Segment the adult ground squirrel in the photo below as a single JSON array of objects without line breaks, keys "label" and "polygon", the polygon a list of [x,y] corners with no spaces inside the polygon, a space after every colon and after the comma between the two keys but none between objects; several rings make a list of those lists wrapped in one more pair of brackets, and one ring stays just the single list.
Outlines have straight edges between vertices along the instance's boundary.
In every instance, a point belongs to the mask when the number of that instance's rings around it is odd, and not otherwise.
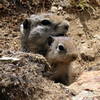
[{"label": "adult ground squirrel", "polygon": [[72,39],[68,37],[51,37],[48,39],[48,43],[50,47],[47,53],[46,57],[48,61],[51,65],[52,69],[51,67],[51,72],[52,74],[50,75],[50,79],[54,80],[55,82],[59,82],[67,85],[72,82],[72,71],[71,73],[72,69],[71,64],[78,56],[77,49],[73,41],[74,40],[70,40]]},{"label": "adult ground squirrel", "polygon": [[63,16],[60,16],[49,13],[45,13],[47,14],[42,14],[32,15],[28,18],[24,20],[25,21],[21,24],[20,28],[21,34],[22,32],[21,42],[22,46],[22,50],[26,52],[30,52],[37,53],[45,55],[46,51],[47,51],[47,47],[46,42],[48,41],[46,41],[49,36],[62,36],[66,35],[67,30],[68,32],[69,25],[68,21],[65,20]]}]

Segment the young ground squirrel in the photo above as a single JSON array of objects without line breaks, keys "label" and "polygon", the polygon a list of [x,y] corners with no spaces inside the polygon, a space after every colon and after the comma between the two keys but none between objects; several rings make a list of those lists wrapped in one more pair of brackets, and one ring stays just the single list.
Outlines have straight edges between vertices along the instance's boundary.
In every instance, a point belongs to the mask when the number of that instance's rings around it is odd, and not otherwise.
[{"label": "young ground squirrel", "polygon": [[56,81],[54,82],[59,82],[67,85],[71,83],[72,81],[72,72],[71,74],[72,69],[71,65],[72,61],[76,60],[76,59],[78,55],[76,47],[73,41],[74,40],[72,40],[68,37],[51,37],[49,38],[48,39],[48,43],[50,47],[47,53],[46,57],[48,61],[51,65],[52,69],[51,67],[51,73],[53,74],[50,74],[50,79]]},{"label": "young ground squirrel", "polygon": [[69,26],[68,21],[65,20],[63,16],[60,16],[49,13],[45,14],[42,14],[32,15],[23,22],[20,27],[20,30],[22,34],[21,40],[22,50],[26,52],[30,52],[37,53],[44,55],[45,55],[45,54],[47,50],[47,41],[46,41],[49,36],[62,36],[66,35],[66,33],[68,30]]}]

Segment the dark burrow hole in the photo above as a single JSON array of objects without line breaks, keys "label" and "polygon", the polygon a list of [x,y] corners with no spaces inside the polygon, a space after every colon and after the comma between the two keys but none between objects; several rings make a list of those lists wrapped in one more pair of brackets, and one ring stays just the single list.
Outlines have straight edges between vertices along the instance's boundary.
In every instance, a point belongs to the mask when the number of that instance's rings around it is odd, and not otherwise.
[{"label": "dark burrow hole", "polygon": [[60,83],[64,85],[69,85],[68,76],[66,75],[67,76],[57,78],[53,80],[55,83]]},{"label": "dark burrow hole", "polygon": [[51,72],[43,72],[43,77],[46,77],[50,80],[54,81],[54,83],[58,83],[68,86],[71,84],[73,84],[69,82],[68,75],[67,74],[63,76],[56,77],[52,77],[53,75],[53,73]]}]

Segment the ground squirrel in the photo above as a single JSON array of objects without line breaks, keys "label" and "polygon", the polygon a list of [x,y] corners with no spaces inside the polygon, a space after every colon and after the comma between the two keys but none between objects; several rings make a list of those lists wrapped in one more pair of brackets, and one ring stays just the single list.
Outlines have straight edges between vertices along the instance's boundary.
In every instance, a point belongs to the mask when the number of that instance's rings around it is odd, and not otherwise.
[{"label": "ground squirrel", "polygon": [[47,48],[46,41],[49,36],[62,36],[66,35],[67,30],[68,32],[69,25],[68,21],[65,20],[63,16],[59,16],[54,14],[48,13],[46,14],[39,14],[35,15],[35,14],[30,16],[29,18],[25,19],[23,23],[21,24],[20,29],[20,30],[22,34],[21,40],[22,48],[23,51],[28,52],[38,53],[44,55],[45,55]]},{"label": "ground squirrel", "polygon": [[72,39],[68,37],[51,37],[49,38],[48,39],[48,43],[50,47],[47,53],[46,57],[48,61],[51,65],[52,69],[51,67],[51,72],[52,74],[50,75],[50,79],[56,81],[54,82],[59,82],[67,85],[71,83],[72,81],[72,74],[71,76],[72,72],[71,74],[72,69],[71,65],[72,61],[76,60],[76,59],[78,56],[77,49]]}]

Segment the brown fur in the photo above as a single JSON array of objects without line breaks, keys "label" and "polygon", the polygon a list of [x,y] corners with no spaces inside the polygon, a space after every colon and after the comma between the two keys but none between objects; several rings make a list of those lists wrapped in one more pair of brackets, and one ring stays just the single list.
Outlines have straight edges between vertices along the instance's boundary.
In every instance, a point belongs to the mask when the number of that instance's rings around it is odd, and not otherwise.
[{"label": "brown fur", "polygon": [[51,69],[52,75],[50,75],[50,79],[54,80],[55,82],[59,82],[64,84],[68,84],[72,82],[72,77],[71,73],[72,69],[71,64],[77,57],[78,56],[77,51],[77,50],[74,43],[70,38],[66,37],[54,37],[56,38],[52,38],[54,39],[53,43],[51,43],[49,51],[47,53],[46,57],[48,61],[51,65],[52,67]]}]

